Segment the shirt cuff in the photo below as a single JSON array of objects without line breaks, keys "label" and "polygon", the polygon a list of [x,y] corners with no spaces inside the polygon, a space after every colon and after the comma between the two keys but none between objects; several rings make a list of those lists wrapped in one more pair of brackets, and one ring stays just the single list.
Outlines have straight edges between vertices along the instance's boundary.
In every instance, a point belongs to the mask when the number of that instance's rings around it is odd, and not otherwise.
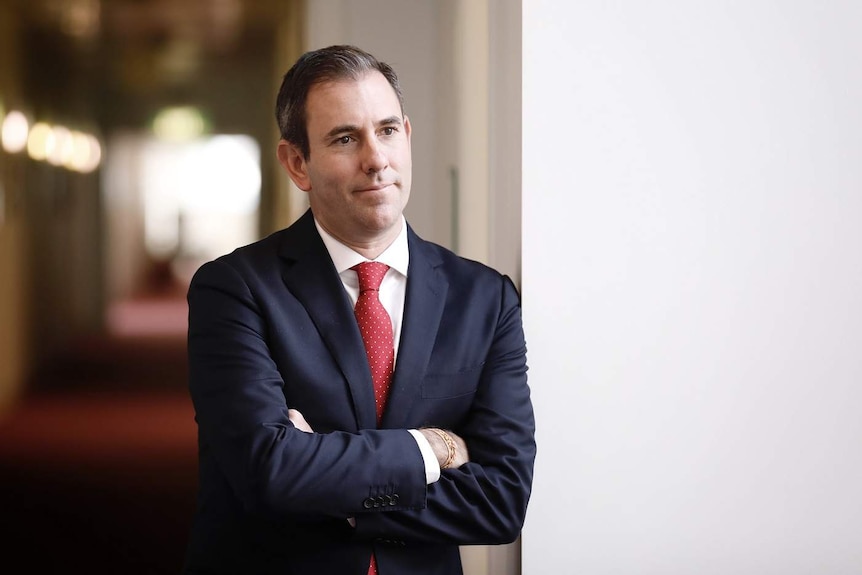
[{"label": "shirt cuff", "polygon": [[408,429],[409,433],[413,436],[420,450],[424,463],[425,468],[426,484],[431,484],[436,482],[440,479],[441,472],[437,458],[428,440],[418,430],[412,429]]}]

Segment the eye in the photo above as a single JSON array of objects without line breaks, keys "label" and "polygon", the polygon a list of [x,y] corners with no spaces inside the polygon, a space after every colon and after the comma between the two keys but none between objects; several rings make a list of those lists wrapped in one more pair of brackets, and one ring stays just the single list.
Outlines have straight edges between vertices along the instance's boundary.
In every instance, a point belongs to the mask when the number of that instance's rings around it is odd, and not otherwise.
[{"label": "eye", "polygon": [[391,136],[392,135],[396,132],[396,128],[391,126],[387,126],[382,129],[382,131],[383,135],[387,136]]},{"label": "eye", "polygon": [[348,145],[351,141],[351,137],[346,135],[341,137],[336,140],[336,143],[343,145]]}]

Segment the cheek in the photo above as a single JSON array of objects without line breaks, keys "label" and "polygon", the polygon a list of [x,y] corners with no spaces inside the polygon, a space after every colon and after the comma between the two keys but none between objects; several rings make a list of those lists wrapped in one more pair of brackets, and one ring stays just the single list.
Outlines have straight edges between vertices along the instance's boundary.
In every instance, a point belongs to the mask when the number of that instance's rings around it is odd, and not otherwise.
[{"label": "cheek", "polygon": [[337,195],[344,186],[344,181],[337,170],[334,168],[327,170],[320,170],[316,172],[314,182],[317,192],[321,195],[329,197]]},{"label": "cheek", "polygon": [[411,155],[408,148],[400,153],[398,157],[398,169],[404,179],[409,181],[410,177],[411,177],[412,161]]}]

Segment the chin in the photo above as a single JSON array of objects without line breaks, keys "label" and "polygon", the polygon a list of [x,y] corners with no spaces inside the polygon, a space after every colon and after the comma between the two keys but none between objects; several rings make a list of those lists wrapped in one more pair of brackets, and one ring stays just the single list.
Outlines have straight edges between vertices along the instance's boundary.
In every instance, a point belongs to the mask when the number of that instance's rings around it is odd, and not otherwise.
[{"label": "chin", "polygon": [[374,231],[385,231],[398,224],[401,217],[401,212],[396,206],[381,206],[368,213],[364,219],[367,229]]}]

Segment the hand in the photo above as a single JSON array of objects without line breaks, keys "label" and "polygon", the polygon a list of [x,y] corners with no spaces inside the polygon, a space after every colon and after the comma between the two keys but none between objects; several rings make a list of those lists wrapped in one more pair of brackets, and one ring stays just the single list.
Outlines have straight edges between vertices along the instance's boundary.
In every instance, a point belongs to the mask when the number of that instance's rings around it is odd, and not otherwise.
[{"label": "hand", "polygon": [[463,438],[451,431],[444,430],[454,441],[456,448],[455,458],[449,468],[457,468],[470,461],[468,448]]},{"label": "hand", "polygon": [[[435,431],[430,428],[424,428],[419,430],[422,434],[429,442],[442,469],[449,456],[449,448],[443,438]],[[469,454],[465,441],[460,436],[449,430],[440,430],[451,438],[455,447],[455,457],[447,469],[455,469],[470,461]]]},{"label": "hand", "polygon": [[289,409],[288,412],[290,422],[299,430],[308,433],[313,433],[313,429],[311,427],[307,422],[302,414],[297,410],[293,409]]}]

